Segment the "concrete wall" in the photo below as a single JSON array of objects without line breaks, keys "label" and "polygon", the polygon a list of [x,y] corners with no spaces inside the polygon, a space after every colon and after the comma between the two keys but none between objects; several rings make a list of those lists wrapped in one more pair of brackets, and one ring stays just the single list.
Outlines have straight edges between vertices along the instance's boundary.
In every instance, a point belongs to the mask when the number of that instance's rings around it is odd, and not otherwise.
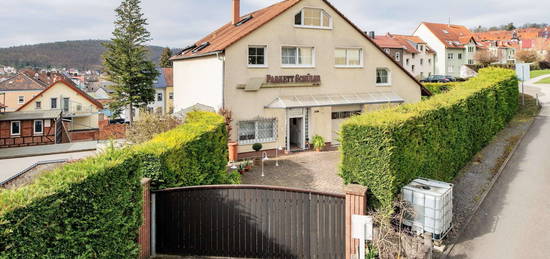
[{"label": "concrete wall", "polygon": [[174,71],[174,113],[198,103],[210,106],[217,109],[223,106],[223,62],[215,55],[210,56],[178,61],[173,61]]},{"label": "concrete wall", "polygon": [[[236,141],[238,129],[237,122],[243,120],[248,120],[260,117],[273,117],[272,111],[268,112],[264,107],[280,96],[305,95],[389,91],[395,91],[408,102],[419,102],[421,96],[420,89],[416,82],[412,79],[397,65],[389,60],[385,53],[376,48],[374,44],[367,40],[364,35],[356,30],[323,2],[319,0],[304,0],[225,50],[225,80],[224,84],[225,100],[225,106],[233,112],[234,123],[231,139]],[[275,75],[321,75],[321,87],[305,87],[263,88],[255,92],[247,92],[241,89],[237,89],[237,85],[246,84],[250,78],[265,78],[266,74]],[[200,72],[201,63],[207,62],[202,58],[194,61],[174,62],[175,80],[176,108],[180,103],[180,94],[196,91],[200,91],[205,97],[211,88],[217,89],[218,84],[208,80],[211,85],[201,84],[191,84],[178,90],[186,75]],[[324,8],[333,18],[333,29],[312,29],[294,27],[294,15],[300,11],[304,6]],[[302,46],[315,47],[315,66],[311,68],[286,68],[281,66],[281,46]],[[342,47],[363,48],[364,66],[359,68],[335,68],[334,54],[335,48]],[[267,45],[267,68],[249,68],[247,62],[248,45]],[[320,115],[311,115],[316,117],[310,131],[320,133],[328,138],[331,124],[330,115],[321,120]],[[378,67],[390,69],[392,85],[387,86],[376,86],[376,71]],[[281,128],[287,121],[278,121],[279,126],[278,141],[271,143],[264,143],[264,148],[274,148],[284,142],[285,128]],[[208,73],[210,77],[217,77],[217,70],[211,68]],[[194,97],[184,103],[191,105],[198,101]],[[251,151],[246,147],[239,147],[239,152]],[[208,62],[216,63],[215,57],[210,57]],[[321,125],[324,129],[317,129],[316,125]],[[194,67],[190,70],[194,63],[200,65]],[[321,109],[324,113],[328,113],[327,109]],[[179,72],[188,70],[191,72]]]}]

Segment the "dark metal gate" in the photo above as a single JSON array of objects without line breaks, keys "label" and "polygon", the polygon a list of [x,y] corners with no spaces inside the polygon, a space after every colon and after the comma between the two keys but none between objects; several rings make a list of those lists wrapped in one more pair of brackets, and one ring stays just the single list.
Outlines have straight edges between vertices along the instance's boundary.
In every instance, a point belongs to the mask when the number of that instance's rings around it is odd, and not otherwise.
[{"label": "dark metal gate", "polygon": [[231,186],[207,186],[161,190],[154,192],[154,245],[157,254],[205,256],[219,256],[267,258],[344,258],[345,244],[344,230],[345,218],[345,196],[341,195],[286,188],[259,186],[233,185]]}]

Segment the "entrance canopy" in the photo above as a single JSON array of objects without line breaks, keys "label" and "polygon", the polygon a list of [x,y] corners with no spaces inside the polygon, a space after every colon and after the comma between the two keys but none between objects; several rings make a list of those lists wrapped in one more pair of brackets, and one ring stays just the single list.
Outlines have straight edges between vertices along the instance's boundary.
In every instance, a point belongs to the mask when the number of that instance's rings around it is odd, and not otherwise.
[{"label": "entrance canopy", "polygon": [[395,103],[403,103],[405,100],[395,93],[393,92],[373,92],[371,93],[362,93],[340,94],[303,95],[279,97],[265,107],[266,108],[280,109],[293,108],[317,107],[324,106],[336,106],[345,105],[368,104]]}]

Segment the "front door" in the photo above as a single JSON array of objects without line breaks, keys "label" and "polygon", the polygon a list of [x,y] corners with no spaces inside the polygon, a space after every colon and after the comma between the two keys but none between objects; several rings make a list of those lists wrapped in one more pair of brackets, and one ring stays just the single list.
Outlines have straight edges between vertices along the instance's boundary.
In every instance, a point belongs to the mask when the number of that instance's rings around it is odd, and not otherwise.
[{"label": "front door", "polygon": [[290,150],[304,149],[304,121],[302,117],[297,117],[299,118],[290,118],[289,121],[289,138]]}]

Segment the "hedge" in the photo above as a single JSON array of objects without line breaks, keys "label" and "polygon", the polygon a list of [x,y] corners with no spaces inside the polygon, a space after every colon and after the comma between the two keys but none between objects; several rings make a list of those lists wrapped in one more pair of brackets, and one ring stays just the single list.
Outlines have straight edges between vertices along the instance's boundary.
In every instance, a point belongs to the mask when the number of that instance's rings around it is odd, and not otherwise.
[{"label": "hedge", "polygon": [[351,118],[343,123],[341,133],[342,138],[341,147],[342,152],[341,175],[346,183],[359,183],[368,187],[384,209],[390,209],[393,201],[400,188],[416,178],[422,177],[451,182],[461,168],[502,129],[518,110],[518,95],[517,80],[512,70],[497,68],[486,68],[481,70],[478,76],[460,84],[448,92],[436,96],[416,104],[407,104],[390,109],[365,114]]},{"label": "hedge", "polygon": [[111,148],[102,155],[66,165],[39,177],[32,184],[13,190],[0,189],[0,258],[136,258],[139,250],[136,242],[141,221],[142,201],[140,179],[145,175],[153,174],[157,179],[157,186],[165,186],[226,183],[239,180],[233,175],[228,175],[224,172],[227,161],[227,136],[222,117],[212,113],[200,112],[189,113],[187,122],[172,131],[161,134],[149,142],[142,145],[115,150]]},{"label": "hedge", "polygon": [[447,92],[458,85],[459,84],[463,83],[461,82],[450,82],[448,83],[423,83],[422,85],[427,89],[434,95],[436,95]]}]

